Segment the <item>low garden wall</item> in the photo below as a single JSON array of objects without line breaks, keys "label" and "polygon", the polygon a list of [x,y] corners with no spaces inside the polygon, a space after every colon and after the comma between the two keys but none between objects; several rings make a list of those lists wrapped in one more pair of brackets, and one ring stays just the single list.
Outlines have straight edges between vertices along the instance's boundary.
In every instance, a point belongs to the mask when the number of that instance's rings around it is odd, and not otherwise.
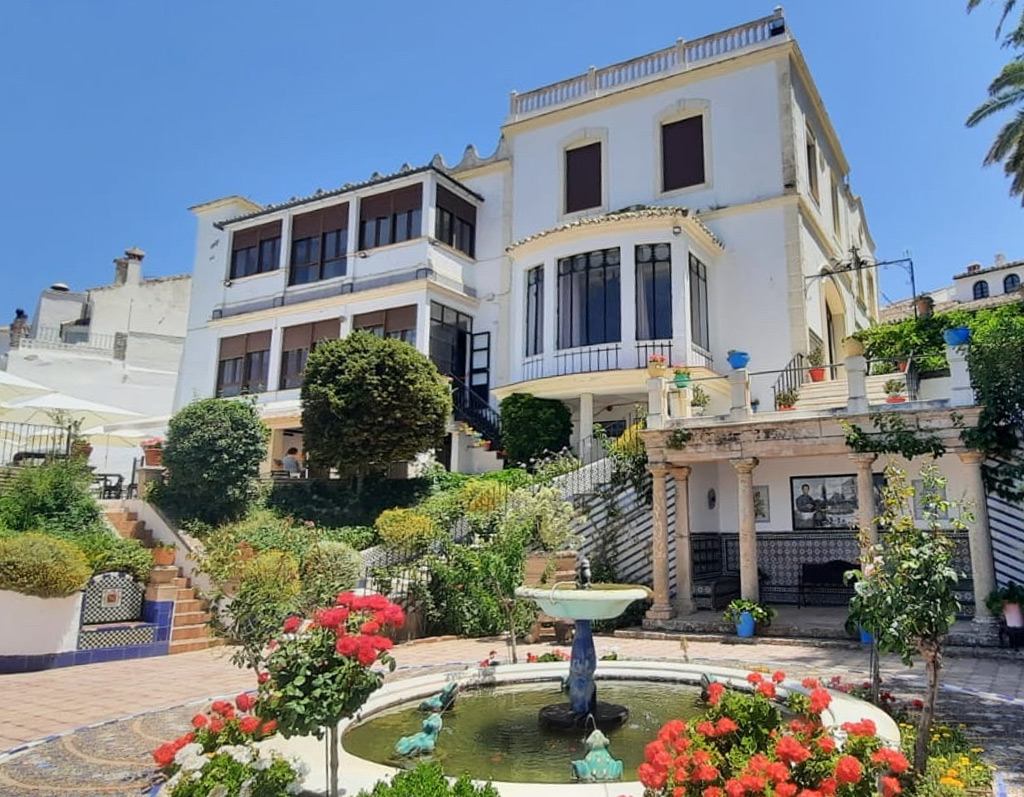
[{"label": "low garden wall", "polygon": [[0,593],[0,671],[5,671],[4,662],[12,658],[43,657],[76,651],[80,627],[82,592],[64,598],[40,598],[4,590]]}]

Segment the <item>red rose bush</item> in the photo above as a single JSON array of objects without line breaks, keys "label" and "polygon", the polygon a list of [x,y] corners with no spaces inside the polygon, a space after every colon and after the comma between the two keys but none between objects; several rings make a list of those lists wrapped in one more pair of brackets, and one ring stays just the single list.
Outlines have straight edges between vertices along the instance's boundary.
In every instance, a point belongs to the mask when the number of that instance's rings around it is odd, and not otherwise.
[{"label": "red rose bush", "polygon": [[777,688],[786,679],[782,671],[767,678],[756,672],[749,675],[750,691],[738,691],[713,681],[706,689],[707,708],[702,715],[688,722],[674,719],[662,727],[656,740],[648,744],[637,774],[645,787],[645,797],[864,797],[879,794],[896,797],[908,783],[909,763],[902,753],[884,746],[871,719],[842,725],[843,742],[839,743],[824,726],[821,716],[831,703],[831,694],[812,678],[802,682],[807,694],[791,691],[785,704],[789,710],[784,716]]}]

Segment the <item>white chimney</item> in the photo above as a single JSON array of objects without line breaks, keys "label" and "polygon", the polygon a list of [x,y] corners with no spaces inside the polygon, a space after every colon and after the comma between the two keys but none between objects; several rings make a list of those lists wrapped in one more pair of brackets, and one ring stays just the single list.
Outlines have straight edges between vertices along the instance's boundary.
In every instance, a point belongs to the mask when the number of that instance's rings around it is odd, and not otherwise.
[{"label": "white chimney", "polygon": [[114,259],[115,269],[114,285],[137,285],[141,280],[142,261],[146,253],[137,247],[133,247],[125,251],[125,257]]},{"label": "white chimney", "polygon": [[1004,253],[996,253],[994,260],[994,266],[997,267],[1005,266],[1007,261]]},{"label": "white chimney", "polygon": [[974,274],[981,270],[981,263],[974,262],[967,265],[966,270],[966,274]]}]

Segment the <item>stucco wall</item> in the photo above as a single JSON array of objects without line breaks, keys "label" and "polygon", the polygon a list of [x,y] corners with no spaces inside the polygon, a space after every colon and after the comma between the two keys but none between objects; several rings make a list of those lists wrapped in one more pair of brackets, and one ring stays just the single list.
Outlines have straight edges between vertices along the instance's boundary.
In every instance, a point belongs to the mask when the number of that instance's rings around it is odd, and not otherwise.
[{"label": "stucco wall", "polygon": [[77,593],[69,597],[45,599],[0,589],[0,656],[33,655],[72,651],[76,649],[79,629],[82,593]]}]

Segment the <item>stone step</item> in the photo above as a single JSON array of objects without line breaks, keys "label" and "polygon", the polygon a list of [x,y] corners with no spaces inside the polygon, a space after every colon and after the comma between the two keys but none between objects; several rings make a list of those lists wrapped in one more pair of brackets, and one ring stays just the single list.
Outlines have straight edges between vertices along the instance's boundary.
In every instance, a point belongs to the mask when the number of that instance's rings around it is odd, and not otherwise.
[{"label": "stone step", "polygon": [[178,627],[196,625],[204,625],[210,621],[211,617],[210,612],[201,611],[197,612],[175,612],[173,622],[173,626]]},{"label": "stone step", "polygon": [[204,602],[198,599],[190,599],[186,600],[179,600],[175,602],[175,612],[182,612],[186,613],[204,611],[205,609]]},{"label": "stone step", "polygon": [[190,580],[183,576],[179,576],[173,580],[173,584],[181,589],[190,588]]},{"label": "stone step", "polygon": [[186,602],[195,600],[197,597],[194,588],[183,588],[179,587],[177,592],[176,601],[181,602]]},{"label": "stone step", "polygon": [[172,654],[190,652],[209,648],[219,646],[224,644],[224,640],[220,638],[215,638],[211,637],[206,639],[189,639],[176,641],[172,640],[169,645],[168,653]]},{"label": "stone step", "polygon": [[174,626],[171,631],[171,641],[200,639],[208,637],[210,633],[209,627],[205,624]]}]

